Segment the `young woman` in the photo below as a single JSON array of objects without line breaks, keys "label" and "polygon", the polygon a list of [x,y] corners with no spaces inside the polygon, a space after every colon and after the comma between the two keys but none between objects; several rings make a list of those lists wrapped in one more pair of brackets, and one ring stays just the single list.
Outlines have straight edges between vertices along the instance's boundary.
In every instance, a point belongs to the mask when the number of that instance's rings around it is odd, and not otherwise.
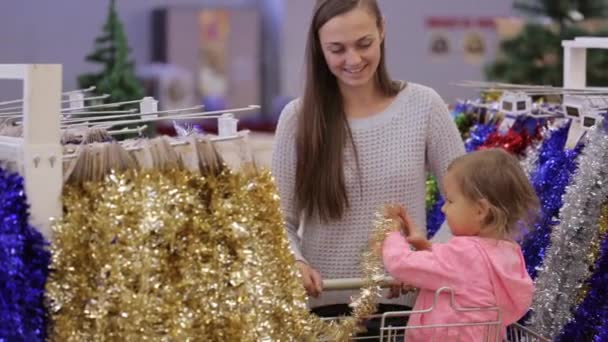
[{"label": "young woman", "polygon": [[[356,291],[322,292],[322,279],[361,277],[361,257],[366,248],[376,212],[386,203],[405,203],[414,221],[423,228],[425,220],[425,182],[428,168],[438,179],[442,179],[450,162],[464,153],[463,143],[443,101],[434,90],[418,84],[392,80],[388,75],[384,56],[385,34],[383,19],[376,0],[323,0],[316,3],[308,36],[306,56],[307,70],[305,90],[302,97],[289,103],[282,112],[277,127],[273,155],[272,170],[277,183],[292,249],[302,276],[303,284],[311,298],[310,306],[321,315],[332,315],[347,312],[350,298]],[[399,295],[400,287],[394,287],[381,310],[404,308],[387,304],[411,305],[413,301]]]}]

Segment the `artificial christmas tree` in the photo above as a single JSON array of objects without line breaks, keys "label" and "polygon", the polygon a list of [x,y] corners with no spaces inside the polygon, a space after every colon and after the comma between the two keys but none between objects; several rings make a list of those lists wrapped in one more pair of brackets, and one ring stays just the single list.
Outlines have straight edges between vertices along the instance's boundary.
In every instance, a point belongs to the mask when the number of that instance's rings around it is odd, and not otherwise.
[{"label": "artificial christmas tree", "polygon": [[110,0],[109,12],[107,20],[103,27],[103,34],[99,37],[95,39],[95,51],[86,56],[86,60],[92,63],[101,64],[102,70],[96,73],[89,73],[79,76],[78,81],[80,88],[86,88],[92,86],[96,86],[95,94],[109,94],[111,102],[120,102],[141,99],[144,93],[142,85],[135,75],[133,62],[129,60],[130,49],[127,43],[127,38],[124,32],[123,26],[117,14],[115,0]]},{"label": "artificial christmas tree", "polygon": [[514,0],[514,8],[530,15],[533,17],[542,16],[549,18],[559,25],[565,25],[585,19],[594,18],[605,18],[608,14],[608,1],[604,0]]},{"label": "artificial christmas tree", "polygon": [[[561,86],[563,82],[563,55],[561,41],[583,36],[608,36],[608,23],[602,20],[608,16],[608,0],[521,0],[514,3],[514,7],[532,16],[535,20],[527,22],[518,34],[501,42],[499,56],[496,61],[486,67],[486,76],[489,80],[513,83],[546,85]],[[588,54],[587,81],[589,86],[608,86],[608,54],[604,51],[598,51],[590,50]]]}]

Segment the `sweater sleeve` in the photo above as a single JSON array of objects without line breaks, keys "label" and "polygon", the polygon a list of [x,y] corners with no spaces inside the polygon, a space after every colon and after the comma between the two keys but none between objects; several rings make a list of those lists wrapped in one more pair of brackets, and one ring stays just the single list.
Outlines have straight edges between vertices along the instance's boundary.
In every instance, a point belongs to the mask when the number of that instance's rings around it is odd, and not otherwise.
[{"label": "sweater sleeve", "polygon": [[284,107],[278,120],[273,147],[271,171],[277,185],[280,198],[281,207],[284,218],[291,249],[295,256],[296,260],[306,261],[301,252],[301,241],[298,234],[299,222],[299,216],[297,212],[295,200],[295,185],[296,161],[295,138],[297,126],[297,106],[298,100],[294,100]]},{"label": "sweater sleeve", "polygon": [[431,250],[415,251],[410,250],[410,246],[406,239],[398,232],[393,232],[387,236],[383,244],[383,262],[388,273],[396,279],[412,286],[433,291],[445,286],[455,289],[459,288],[467,281],[463,271],[463,265],[469,264],[468,259],[473,257],[472,246],[465,240],[456,238],[445,244],[439,243],[433,245]]},{"label": "sweater sleeve", "polygon": [[[428,116],[426,147],[426,153],[427,163],[431,172],[436,178],[438,182],[441,194],[445,195],[443,188],[443,178],[447,171],[449,164],[456,158],[465,154],[464,144],[456,125],[453,120],[443,100],[434,90],[430,102],[430,112]],[[445,242],[451,238],[451,233],[445,221],[433,238],[433,242]]]}]

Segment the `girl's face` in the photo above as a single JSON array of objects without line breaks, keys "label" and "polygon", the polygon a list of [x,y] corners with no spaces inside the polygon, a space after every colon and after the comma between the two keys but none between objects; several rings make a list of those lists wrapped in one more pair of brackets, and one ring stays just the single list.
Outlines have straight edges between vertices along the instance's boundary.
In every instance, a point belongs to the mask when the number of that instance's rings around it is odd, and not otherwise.
[{"label": "girl's face", "polygon": [[473,201],[466,197],[462,192],[453,171],[449,171],[444,178],[443,184],[445,192],[445,203],[442,208],[442,212],[444,213],[449,226],[454,236],[476,236],[480,233],[484,219],[488,213],[486,207],[480,202]]}]

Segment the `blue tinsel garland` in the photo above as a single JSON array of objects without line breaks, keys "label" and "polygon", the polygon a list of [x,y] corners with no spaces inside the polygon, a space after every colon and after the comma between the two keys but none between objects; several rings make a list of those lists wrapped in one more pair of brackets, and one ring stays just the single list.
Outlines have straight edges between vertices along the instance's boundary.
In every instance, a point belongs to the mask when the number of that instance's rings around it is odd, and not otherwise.
[{"label": "blue tinsel garland", "polygon": [[522,242],[522,251],[524,255],[528,271],[532,279],[536,278],[538,268],[542,263],[546,249],[549,243],[552,227],[559,223],[556,219],[563,204],[562,197],[577,167],[576,160],[583,148],[582,143],[572,150],[564,150],[565,143],[568,135],[569,125],[565,125],[554,132],[548,139],[544,141],[539,151],[538,166],[531,176],[531,181],[541,204],[541,212],[533,230],[527,234]]},{"label": "blue tinsel garland", "polygon": [[23,178],[15,174],[10,174],[0,168],[0,318],[0,341],[44,341],[46,334],[46,316],[43,301],[44,290],[50,259],[50,254],[43,236],[35,229],[28,224],[29,213],[23,183]]},{"label": "blue tinsel garland", "polygon": [[437,195],[437,199],[428,211],[427,214],[427,235],[428,239],[431,239],[439,229],[445,220],[445,216],[442,212],[441,209],[445,201],[439,192]]}]

